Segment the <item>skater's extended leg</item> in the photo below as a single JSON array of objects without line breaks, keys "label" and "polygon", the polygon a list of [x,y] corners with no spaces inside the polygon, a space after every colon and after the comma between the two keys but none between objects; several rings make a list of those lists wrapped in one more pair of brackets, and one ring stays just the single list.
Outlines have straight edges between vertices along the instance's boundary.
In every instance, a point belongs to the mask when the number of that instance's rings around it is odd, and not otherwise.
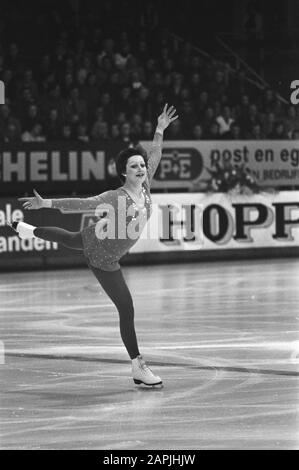
[{"label": "skater's extended leg", "polygon": [[36,227],[26,223],[22,222],[13,222],[10,226],[19,234],[20,238],[32,238],[36,237],[48,241],[52,242],[56,242],[68,248],[79,250],[83,250],[83,245],[81,232],[71,232],[67,230],[57,227]]},{"label": "skater's extended leg", "polygon": [[44,240],[55,242],[69,248],[77,250],[83,250],[83,244],[82,239],[81,232],[71,232],[61,228],[55,227],[36,227],[33,232],[35,236]]}]

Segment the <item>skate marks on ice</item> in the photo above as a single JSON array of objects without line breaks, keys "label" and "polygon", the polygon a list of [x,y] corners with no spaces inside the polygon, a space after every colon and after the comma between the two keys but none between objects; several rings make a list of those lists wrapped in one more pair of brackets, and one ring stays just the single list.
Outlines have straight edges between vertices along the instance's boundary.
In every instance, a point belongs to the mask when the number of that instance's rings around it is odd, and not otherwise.
[{"label": "skate marks on ice", "polygon": [[124,269],[135,303],[137,331],[141,350],[154,372],[160,375],[164,383],[164,389],[145,389],[134,386],[130,373],[130,365],[119,336],[117,315],[108,298],[98,288],[93,276],[86,269],[32,273],[0,273],[0,306],[1,336],[5,346],[5,363],[1,368],[1,407],[0,448],[6,449],[161,449],[299,448],[298,423],[298,302],[299,260],[284,260],[199,264],[129,267]]}]

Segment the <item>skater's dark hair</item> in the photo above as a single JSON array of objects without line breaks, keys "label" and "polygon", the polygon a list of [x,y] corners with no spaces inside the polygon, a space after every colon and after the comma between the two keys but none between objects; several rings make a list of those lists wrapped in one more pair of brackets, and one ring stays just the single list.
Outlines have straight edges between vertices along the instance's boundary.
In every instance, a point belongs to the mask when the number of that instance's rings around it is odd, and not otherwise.
[{"label": "skater's dark hair", "polygon": [[124,175],[125,171],[126,173],[126,168],[127,162],[129,158],[135,155],[140,155],[144,160],[147,169],[148,167],[148,158],[146,150],[139,144],[137,146],[128,148],[121,151],[117,156],[115,160],[117,174],[122,183],[124,183],[126,179]]}]

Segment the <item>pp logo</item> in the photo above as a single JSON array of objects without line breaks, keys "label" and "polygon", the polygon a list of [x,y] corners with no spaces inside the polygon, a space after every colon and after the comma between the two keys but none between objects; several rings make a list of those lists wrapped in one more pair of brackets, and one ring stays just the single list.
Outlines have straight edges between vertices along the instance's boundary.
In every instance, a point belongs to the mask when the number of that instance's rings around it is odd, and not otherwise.
[{"label": "pp logo", "polygon": [[155,176],[156,181],[170,181],[181,180],[179,181],[193,180],[201,174],[203,167],[203,160],[202,156],[198,150],[193,148],[173,148],[165,147],[163,151],[163,155],[158,172]]}]

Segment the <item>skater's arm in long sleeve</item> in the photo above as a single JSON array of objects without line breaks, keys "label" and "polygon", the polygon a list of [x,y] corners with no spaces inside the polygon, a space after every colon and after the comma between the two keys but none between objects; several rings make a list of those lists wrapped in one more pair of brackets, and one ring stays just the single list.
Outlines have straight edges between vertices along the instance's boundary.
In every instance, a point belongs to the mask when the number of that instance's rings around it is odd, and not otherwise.
[{"label": "skater's arm in long sleeve", "polygon": [[75,211],[82,212],[80,211],[92,210],[96,209],[102,202],[104,202],[101,196],[93,196],[95,197],[83,198],[71,198],[55,199],[45,200],[47,204],[43,207],[50,207],[48,208],[58,209],[63,212],[68,211],[74,212]]},{"label": "skater's arm in long sleeve", "polygon": [[163,130],[158,128],[158,126],[157,126],[148,156],[148,179],[150,184],[151,182],[159,164],[161,160],[162,154],[163,134]]},{"label": "skater's arm in long sleeve", "polygon": [[34,197],[29,197],[21,198],[17,199],[22,202],[24,209],[32,210],[34,209],[49,208],[58,209],[63,212],[68,211],[75,212],[79,212],[83,211],[96,209],[101,203],[105,203],[108,192],[104,193],[100,195],[87,198],[74,198],[52,199],[43,199],[34,189]]},{"label": "skater's arm in long sleeve", "polygon": [[148,179],[150,184],[161,160],[162,154],[163,135],[164,131],[169,125],[172,122],[177,119],[175,107],[171,106],[168,109],[166,104],[161,114],[158,118],[158,122],[154,136],[149,153],[148,164]]}]

